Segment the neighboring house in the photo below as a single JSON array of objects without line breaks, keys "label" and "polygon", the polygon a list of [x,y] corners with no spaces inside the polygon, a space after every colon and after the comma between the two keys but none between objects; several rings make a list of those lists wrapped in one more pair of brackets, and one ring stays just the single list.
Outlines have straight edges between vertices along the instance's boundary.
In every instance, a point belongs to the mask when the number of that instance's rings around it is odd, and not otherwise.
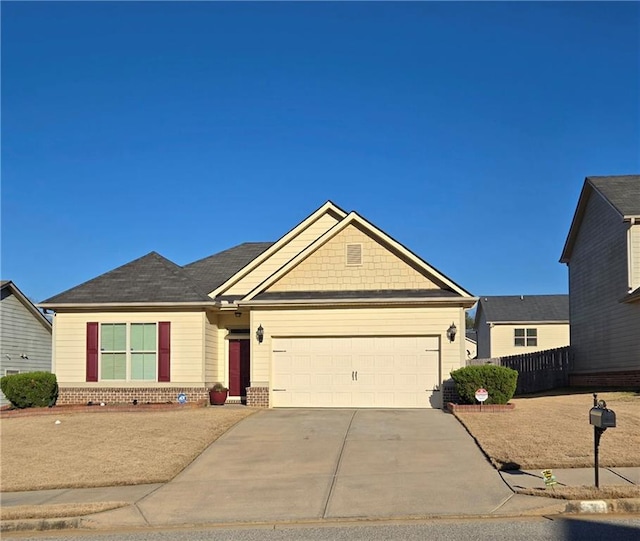
[{"label": "neighboring house", "polygon": [[640,385],[640,175],[586,177],[560,260],[568,265],[571,321],[571,345],[573,360],[571,383],[575,385]]},{"label": "neighboring house", "polygon": [[466,359],[469,360],[477,358],[477,333],[475,329],[467,329],[465,335],[465,339]]},{"label": "neighboring house", "polygon": [[[50,322],[42,313],[20,290],[12,281],[2,281],[0,285],[0,376],[35,371],[51,371],[52,331],[52,326]],[[0,404],[9,403],[0,391]]]},{"label": "neighboring house", "polygon": [[477,358],[495,358],[563,347],[569,345],[569,295],[521,295],[519,296],[499,296],[481,297],[476,313],[475,326],[477,333]]},{"label": "neighboring house", "polygon": [[[229,386],[230,397],[254,406],[285,407],[442,407],[443,384],[452,370],[465,365],[464,314],[478,299],[355,212],[347,213],[329,201],[274,243],[246,243],[181,267],[154,252],[44,301],[40,306],[54,310],[54,368],[61,388],[59,403],[104,401],[175,401],[178,392],[187,394],[187,400],[206,399],[208,387],[218,380]],[[449,341],[448,330],[454,325],[460,332],[458,337]]]}]

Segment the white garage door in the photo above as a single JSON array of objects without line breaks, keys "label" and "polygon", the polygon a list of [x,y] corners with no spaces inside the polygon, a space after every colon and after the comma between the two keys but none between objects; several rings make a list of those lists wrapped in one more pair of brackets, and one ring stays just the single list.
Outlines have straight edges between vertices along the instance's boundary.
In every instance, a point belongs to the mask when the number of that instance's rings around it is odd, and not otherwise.
[{"label": "white garage door", "polygon": [[439,353],[439,341],[437,337],[394,337],[291,338],[273,338],[273,348],[272,403],[274,407],[333,407],[418,408],[441,407],[439,393],[433,391],[440,386]]}]

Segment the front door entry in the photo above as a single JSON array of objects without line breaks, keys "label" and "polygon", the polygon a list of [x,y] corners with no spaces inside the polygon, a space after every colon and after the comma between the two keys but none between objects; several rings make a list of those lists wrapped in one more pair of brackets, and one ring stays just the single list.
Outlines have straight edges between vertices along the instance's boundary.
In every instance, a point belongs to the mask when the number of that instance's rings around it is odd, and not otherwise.
[{"label": "front door entry", "polygon": [[249,339],[231,339],[229,342],[229,396],[235,396],[246,397],[246,389],[250,384],[250,344]]}]

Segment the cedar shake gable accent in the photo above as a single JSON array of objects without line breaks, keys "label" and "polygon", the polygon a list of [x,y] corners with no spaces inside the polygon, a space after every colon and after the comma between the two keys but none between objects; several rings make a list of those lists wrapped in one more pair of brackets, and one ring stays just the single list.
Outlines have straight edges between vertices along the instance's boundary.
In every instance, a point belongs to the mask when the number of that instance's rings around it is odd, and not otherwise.
[{"label": "cedar shake gable accent", "polygon": [[563,250],[560,259],[561,264],[570,262],[573,246],[582,222],[589,198],[595,194],[599,195],[611,205],[620,216],[621,220],[640,219],[640,175],[623,175],[619,176],[598,176],[586,177]]},{"label": "cedar shake gable accent", "polygon": [[182,268],[154,251],[144,256],[48,299],[42,302],[40,306],[53,307],[69,304],[131,303],[188,302],[210,302],[211,300]]},{"label": "cedar shake gable accent", "polygon": [[506,296],[484,296],[480,298],[478,312],[484,312],[487,323],[565,322],[569,324],[569,295],[540,295]]},{"label": "cedar shake gable accent", "polygon": [[183,268],[190,277],[199,284],[203,292],[210,293],[242,269],[266,250],[274,244],[271,242],[247,242],[186,265]]}]

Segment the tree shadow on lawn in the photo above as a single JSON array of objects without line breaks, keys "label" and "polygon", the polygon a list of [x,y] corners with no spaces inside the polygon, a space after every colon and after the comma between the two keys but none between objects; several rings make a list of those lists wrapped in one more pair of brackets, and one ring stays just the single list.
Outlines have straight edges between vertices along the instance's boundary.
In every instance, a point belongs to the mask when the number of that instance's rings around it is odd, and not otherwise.
[{"label": "tree shadow on lawn", "polygon": [[532,393],[519,395],[515,395],[513,399],[525,399],[547,397],[558,396],[581,395],[593,395],[593,393],[604,393],[619,392],[630,393],[636,397],[640,397],[640,391],[637,386],[631,387],[608,387],[600,386],[596,388],[588,387],[565,387]]}]

